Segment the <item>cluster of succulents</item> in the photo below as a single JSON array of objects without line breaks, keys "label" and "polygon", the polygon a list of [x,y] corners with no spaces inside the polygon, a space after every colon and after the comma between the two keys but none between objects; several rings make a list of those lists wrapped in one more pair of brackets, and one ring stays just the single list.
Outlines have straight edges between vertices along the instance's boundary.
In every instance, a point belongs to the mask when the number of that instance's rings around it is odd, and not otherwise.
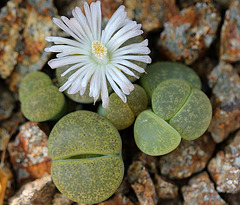
[{"label": "cluster of succulents", "polygon": [[67,110],[67,106],[65,98],[62,93],[58,91],[58,87],[53,84],[51,78],[46,74],[42,72],[36,71],[38,72],[32,72],[25,76],[21,83],[19,91],[19,97],[21,104],[21,108],[23,113],[26,118],[32,121],[41,122],[49,120],[56,120],[65,114]]},{"label": "cluster of succulents", "polygon": [[[134,136],[136,144],[141,151],[149,155],[159,156],[170,152],[178,146],[182,138],[188,140],[193,140],[201,136],[207,129],[211,119],[212,113],[211,103],[205,94],[200,90],[201,86],[201,82],[199,78],[193,70],[179,63],[167,62],[159,62],[148,66],[146,70],[148,74],[141,76],[140,85],[134,84],[134,91],[128,96],[125,104],[114,92],[110,95],[108,108],[103,108],[100,104],[98,108],[98,113],[82,110],[76,111],[63,116],[67,113],[65,97],[52,82],[49,76],[42,72],[33,72],[28,74],[22,81],[19,91],[23,114],[30,120],[35,121],[59,120],[53,128],[50,134],[48,144],[49,154],[53,160],[51,171],[52,177],[54,182],[60,191],[66,195],[70,200],[86,203],[94,203],[102,201],[110,197],[119,186],[123,177],[124,171],[124,164],[121,155],[122,143],[118,130],[126,129],[134,123]],[[66,96],[75,101],[79,102],[80,97],[82,103],[92,103],[93,99],[85,95],[85,97],[67,94]]]},{"label": "cluster of succulents", "polygon": [[52,130],[48,142],[49,153],[53,161],[51,169],[51,174],[54,182],[58,189],[70,199],[74,201],[80,201],[84,203],[93,203],[105,200],[113,194],[120,184],[122,180],[124,172],[124,166],[121,154],[122,145],[121,138],[116,128],[106,119],[93,112],[80,110],[70,113],[59,120]]},{"label": "cluster of succulents", "polygon": [[[136,144],[141,151],[149,155],[159,156],[170,152],[178,146],[182,138],[189,140],[193,140],[201,136],[209,126],[212,114],[211,104],[208,98],[201,90],[201,81],[194,71],[181,64],[169,62],[163,62],[152,64],[145,69],[147,73],[142,76],[138,84],[131,84],[140,76],[136,72],[143,73],[147,63],[151,62],[146,40],[141,42],[141,38],[131,38],[138,36],[142,33],[138,24],[130,20],[125,19],[126,15],[123,7],[119,7],[114,18],[121,20],[123,28],[117,31],[118,26],[109,20],[111,26],[104,28],[113,34],[109,35],[103,32],[104,36],[102,41],[94,41],[94,36],[77,36],[75,20],[78,20],[80,26],[86,26],[84,22],[80,22],[81,13],[77,7],[73,12],[73,20],[62,17],[63,22],[54,18],[55,23],[79,42],[59,37],[49,37],[45,40],[59,44],[70,44],[68,45],[56,45],[46,49],[47,52],[60,52],[55,59],[49,60],[50,68],[58,68],[56,72],[57,84],[67,97],[78,103],[94,103],[102,99],[103,104],[98,106],[98,113],[82,110],[68,113],[65,97],[52,82],[50,78],[44,72],[32,72],[23,79],[19,91],[20,100],[22,105],[22,112],[27,119],[34,121],[60,120],[54,126],[50,134],[48,144],[49,154],[53,161],[51,169],[51,174],[54,182],[58,189],[70,199],[77,202],[86,203],[96,203],[105,200],[111,196],[121,183],[124,173],[124,165],[121,154],[122,144],[118,130],[126,129],[134,123],[134,136]],[[99,11],[100,3],[96,2],[91,5],[91,10]],[[81,42],[82,37],[93,43],[87,46],[86,42]],[[88,5],[85,2],[86,12],[90,12]],[[92,52],[83,49],[92,47]],[[110,94],[113,88],[115,93]],[[97,18],[94,13],[92,18]],[[129,74],[125,76],[122,72]],[[74,64],[69,68],[69,64]]]},{"label": "cluster of succulents", "polygon": [[195,72],[187,67],[178,63],[164,62],[160,62],[150,65],[147,70],[148,74],[141,78],[142,85],[151,97],[152,110],[147,110],[141,113],[136,120],[134,127],[134,135],[136,143],[140,150],[147,154],[157,156],[166,154],[174,150],[179,144],[182,138],[186,140],[193,140],[201,136],[207,129],[210,123],[212,116],[212,109],[211,104],[207,96],[200,90],[201,86],[201,81]]}]

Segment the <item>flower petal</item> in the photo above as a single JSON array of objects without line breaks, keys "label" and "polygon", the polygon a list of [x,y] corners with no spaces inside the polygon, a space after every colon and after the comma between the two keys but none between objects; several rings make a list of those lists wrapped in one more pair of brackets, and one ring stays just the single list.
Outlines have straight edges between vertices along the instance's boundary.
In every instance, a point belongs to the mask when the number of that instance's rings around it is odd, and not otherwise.
[{"label": "flower petal", "polygon": [[123,43],[132,38],[138,36],[142,34],[144,32],[141,30],[135,30],[131,31],[122,35],[121,37],[115,40],[116,39],[112,40],[112,39],[109,41],[107,45],[108,45],[108,49],[112,52],[118,49]]},{"label": "flower petal", "polygon": [[115,64],[114,66],[119,69],[125,73],[138,79],[139,79],[139,76],[137,76],[130,70],[126,67],[122,65],[118,64]]},{"label": "flower petal", "polygon": [[100,80],[101,84],[101,92],[102,104],[103,108],[106,108],[108,106],[109,102],[109,98],[107,84],[105,74],[105,70],[103,69],[101,73],[101,82]]},{"label": "flower petal", "polygon": [[145,63],[151,63],[151,58],[149,56],[145,55],[122,55],[124,56],[119,56],[114,58],[114,61],[123,60],[133,60]]},{"label": "flower petal", "polygon": [[109,71],[110,70],[106,69],[106,76],[108,80],[108,81],[115,92],[122,100],[125,104],[127,100],[127,99],[126,97],[116,84],[113,80],[110,74],[109,75]]},{"label": "flower petal", "polygon": [[80,47],[81,49],[82,45],[82,44],[75,40],[68,39],[66,38],[60,37],[48,36],[50,37],[46,37],[45,40],[49,42],[54,42],[56,44],[65,44],[70,45],[76,47]]},{"label": "flower petal", "polygon": [[114,33],[119,29],[119,25],[124,23],[126,19],[126,12],[124,12],[124,6],[120,6],[110,19],[107,24],[105,28],[102,33],[101,43],[102,41],[104,45],[105,44],[106,44]]},{"label": "flower petal", "polygon": [[79,7],[76,7],[72,12],[73,15],[76,19],[83,29],[84,32],[88,39],[92,42],[94,40],[92,34],[91,29],[90,29],[86,18]]},{"label": "flower petal", "polygon": [[73,70],[77,69],[78,67],[80,69],[82,66],[86,64],[86,62],[84,63],[78,63],[70,67],[64,72],[61,74],[61,77],[63,77],[68,73]]},{"label": "flower petal", "polygon": [[80,91],[81,87],[82,89],[81,82],[84,76],[88,71],[87,69],[81,68],[82,71],[81,71],[77,77],[76,77],[71,86],[68,90],[68,94],[75,94]]},{"label": "flower petal", "polygon": [[[68,34],[70,35],[78,41],[81,42],[81,40],[70,28],[59,19],[58,19],[54,17],[53,20],[54,23],[64,31]],[[66,19],[66,17],[61,17],[64,18]]]},{"label": "flower petal", "polygon": [[60,92],[62,92],[66,90],[71,84],[73,82],[69,81],[66,81],[59,89]]},{"label": "flower petal", "polygon": [[83,56],[77,55],[79,56],[68,56],[60,58],[53,59],[48,62],[48,65],[53,69],[67,65],[74,64],[79,62],[88,60],[88,57],[84,56]]},{"label": "flower petal", "polygon": [[84,77],[81,83],[82,87],[86,87],[91,77],[96,70],[95,67],[95,65],[89,65],[88,70],[88,72]]},{"label": "flower petal", "polygon": [[148,54],[150,53],[150,49],[147,47],[148,43],[147,39],[145,40],[140,43],[136,43],[125,46],[118,49],[114,52],[112,57],[114,58],[114,57],[127,54]]},{"label": "flower petal", "polygon": [[100,42],[101,34],[102,18],[101,7],[101,3],[102,2],[98,1],[94,4],[95,6],[95,8],[92,8],[91,6],[91,8],[93,23],[94,28],[96,28],[96,40],[99,40]]},{"label": "flower petal", "polygon": [[143,73],[146,71],[141,67],[139,66],[134,63],[131,62],[127,60],[117,60],[113,63],[117,63],[123,65],[139,72],[139,73]]},{"label": "flower petal", "polygon": [[90,82],[90,89],[89,96],[94,98],[94,105],[95,103],[99,97],[100,93],[100,83],[101,71],[101,67],[99,67],[94,73]]},{"label": "flower petal", "polygon": [[109,71],[111,70],[107,70],[110,72],[108,72],[111,76],[112,78],[117,84],[121,89],[122,90],[124,94],[129,95],[132,90],[134,90],[134,86],[133,85],[126,77],[126,76],[121,73],[122,72],[117,69],[118,68],[112,67],[111,72]]}]

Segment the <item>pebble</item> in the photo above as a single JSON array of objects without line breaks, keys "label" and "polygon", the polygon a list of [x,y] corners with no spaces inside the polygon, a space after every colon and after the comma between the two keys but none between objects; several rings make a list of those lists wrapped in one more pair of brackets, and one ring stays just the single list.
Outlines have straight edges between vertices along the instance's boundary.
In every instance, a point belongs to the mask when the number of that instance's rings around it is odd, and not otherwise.
[{"label": "pebble", "polygon": [[121,196],[123,195],[116,194],[114,197],[104,202],[97,204],[100,205],[134,205],[133,202],[132,202],[125,196]]},{"label": "pebble", "polygon": [[157,194],[160,199],[173,199],[178,197],[178,187],[174,184],[168,181],[164,178],[163,177],[158,175],[159,174],[155,174],[155,182],[156,180],[155,186],[156,192]]},{"label": "pebble", "polygon": [[[145,167],[152,177],[156,192],[157,195],[159,199],[164,199],[164,203],[170,202],[169,201],[169,199],[176,199],[178,196],[178,187],[173,183],[158,174],[158,158],[154,156],[151,156],[141,152],[134,157],[134,161],[135,160],[141,161],[142,165]],[[163,201],[161,200],[160,200],[161,202]]]},{"label": "pebble", "polygon": [[181,9],[184,8],[186,8],[190,6],[193,6],[197,3],[201,3],[209,0],[178,0],[178,4]]},{"label": "pebble", "polygon": [[186,64],[190,64],[200,57],[203,56],[212,43],[216,37],[217,32],[218,28],[221,18],[219,13],[215,7],[210,3],[198,3],[194,6],[191,6],[182,10],[181,10],[180,14],[173,16],[169,21],[164,23],[164,29],[160,36],[158,43],[160,53],[161,53],[165,56],[172,61],[178,61],[183,62]]},{"label": "pebble", "polygon": [[[116,1],[108,0],[102,0],[101,2],[102,14],[103,22],[107,23],[105,22],[109,19],[117,9],[119,6],[123,4],[123,0],[114,0]],[[65,6],[60,9],[59,10],[60,15],[62,15],[70,17],[72,16],[72,11],[76,6],[81,8],[83,10],[84,1],[80,0],[71,0],[68,5]],[[94,0],[86,0],[86,1],[89,5],[91,3],[96,1]]]},{"label": "pebble", "polygon": [[227,11],[226,10],[225,16],[224,23],[221,30],[220,51],[220,60],[230,63],[232,63],[240,60],[240,4],[239,0],[237,0],[232,3]]},{"label": "pebble", "polygon": [[227,204],[220,196],[216,190],[215,191],[214,185],[209,178],[208,174],[205,172],[203,172],[191,178],[187,186],[183,186],[181,190],[182,190],[184,201],[184,205],[223,205]]},{"label": "pebble", "polygon": [[0,121],[6,119],[10,117],[12,113],[15,106],[15,100],[13,94],[3,86],[1,87],[0,88],[0,100],[1,98],[0,103]]},{"label": "pebble", "polygon": [[35,122],[28,122],[20,127],[20,131],[16,137],[15,141],[8,144],[8,149],[10,156],[11,161],[15,171],[16,171],[18,184],[21,184],[28,180],[32,180],[37,178],[41,178],[45,174],[50,173],[51,159],[48,155],[47,142],[47,136],[44,131],[40,128],[39,124]]},{"label": "pebble", "polygon": [[221,7],[224,9],[228,8],[231,3],[232,2],[235,0],[179,0],[178,3],[178,4],[180,8],[184,8],[195,5],[197,3],[214,3],[218,8]]},{"label": "pebble", "polygon": [[240,203],[240,194],[238,193],[234,194],[224,194],[224,198],[226,202],[230,205],[239,205]]},{"label": "pebble", "polygon": [[211,134],[215,142],[219,143],[226,139],[230,133],[236,131],[240,126],[240,79],[238,74],[236,70],[232,66],[232,65],[221,62],[218,66],[215,67],[211,73],[208,78],[208,84],[211,89],[212,87],[212,97],[213,113],[213,117],[208,130]]},{"label": "pebble", "polygon": [[11,170],[8,165],[4,164],[4,166],[2,167],[0,167],[0,203],[1,205],[6,203],[9,197],[14,194],[13,185],[13,174]]},{"label": "pebble", "polygon": [[3,167],[4,171],[7,173],[8,177],[7,185],[6,188],[4,196],[4,204],[9,204],[7,203],[9,198],[13,196],[15,193],[15,184],[16,186],[14,175],[12,170],[11,167],[10,163],[8,163],[8,165]]},{"label": "pebble", "polygon": [[[120,5],[125,5],[126,7],[125,11],[127,12],[127,17],[131,19],[136,20],[137,22],[142,24],[143,29],[147,32],[159,29],[163,27],[164,22],[168,21],[171,17],[180,12],[174,0],[151,0],[151,3],[147,0],[133,0],[129,1],[117,0],[114,1],[110,0],[102,0],[101,2],[102,12],[103,20],[106,24],[107,21],[112,15]],[[84,1],[80,0],[73,0],[69,5],[59,11],[61,15],[71,16],[71,12],[73,8],[77,6],[83,8]],[[88,3],[94,2],[96,0],[87,0]]]},{"label": "pebble", "polygon": [[56,0],[58,1],[54,1],[54,5],[55,5],[58,11],[58,14],[62,16],[62,15],[70,17],[66,12],[68,11],[70,15],[72,15],[71,12],[72,11],[68,9],[68,6],[72,3],[77,1],[75,0]]},{"label": "pebble", "polygon": [[140,205],[153,205],[157,204],[157,196],[155,188],[152,180],[149,173],[142,163],[141,161],[134,161],[129,167],[127,172],[128,180],[136,195],[138,199]]},{"label": "pebble", "polygon": [[54,196],[54,198],[52,202],[52,205],[71,205],[73,202],[70,200],[64,195],[60,193],[56,193]]},{"label": "pebble", "polygon": [[216,185],[216,188],[218,192],[235,194],[239,192],[240,190],[240,131],[238,131],[233,140],[227,147],[225,147],[224,151],[219,151],[214,158],[210,161],[208,166],[208,170],[212,178]]},{"label": "pebble", "polygon": [[22,124],[26,121],[25,120],[22,116],[20,111],[16,110],[15,110],[9,118],[2,121],[1,120],[0,127],[0,149],[1,151],[7,148],[8,143],[10,135],[10,133],[13,134],[16,132],[16,129],[13,128],[17,128],[16,125],[20,123]]},{"label": "pebble", "polygon": [[158,30],[163,27],[164,23],[171,19],[173,16],[179,13],[179,10],[176,4],[175,0],[150,0],[152,1],[146,0],[128,0],[130,1],[125,1],[124,4],[126,7],[127,16],[131,19],[133,19],[142,24],[143,29],[147,32],[151,31]]},{"label": "pebble", "polygon": [[122,181],[119,187],[116,191],[115,194],[118,194],[123,196],[129,194],[127,193],[131,192],[131,186],[129,182],[128,181],[127,176],[125,176]]},{"label": "pebble", "polygon": [[219,4],[219,6],[220,4],[223,9],[227,9],[230,5],[230,4],[234,2],[236,0],[214,0]]},{"label": "pebble", "polygon": [[201,79],[202,83],[202,89],[206,94],[205,90],[204,90],[207,85],[207,78],[210,74],[214,67],[218,65],[218,60],[211,56],[206,56],[194,62],[191,66],[193,70],[195,70],[198,75]]},{"label": "pebble", "polygon": [[5,128],[1,127],[0,128],[0,150],[3,151],[7,146],[9,138],[9,133],[8,132]]},{"label": "pebble", "polygon": [[157,168],[158,166],[158,161],[157,157],[148,155],[142,152],[139,152],[138,154],[134,156],[134,159],[137,161],[141,161],[142,163],[147,169],[150,174],[154,174],[158,172]]},{"label": "pebble", "polygon": [[21,30],[21,26],[19,26],[19,20],[18,15],[22,15],[15,9],[18,5],[17,1],[11,0],[12,1],[8,1],[6,6],[2,8],[1,7],[0,16],[0,77],[4,79],[5,79],[10,76],[17,62],[18,52],[15,51],[15,47],[18,39],[20,30]]},{"label": "pebble", "polygon": [[9,205],[50,205],[51,202],[56,191],[56,187],[53,183],[50,175],[49,175],[28,183],[21,187],[19,191],[11,198],[9,200]]},{"label": "pebble", "polygon": [[164,156],[160,157],[160,170],[161,174],[171,178],[181,179],[186,178],[190,176],[195,173],[202,171],[206,166],[207,163],[211,157],[214,151],[215,147],[215,143],[212,139],[208,134],[204,134],[204,135],[197,139],[192,141],[182,140],[178,148],[177,148],[172,152]]},{"label": "pebble", "polygon": [[[17,92],[19,84],[24,76],[29,72],[41,70],[48,60],[51,54],[44,52],[44,48],[47,47],[48,43],[45,39],[46,36],[55,36],[58,30],[56,25],[52,21],[52,17],[57,17],[57,11],[54,6],[53,0],[47,0],[43,1],[37,0],[33,1],[17,0],[9,0],[7,6],[2,8],[2,10],[6,10],[8,7],[8,5],[11,5],[11,12],[15,12],[13,16],[10,12],[6,14],[5,18],[9,20],[8,24],[11,25],[10,28],[16,26],[16,29],[11,32],[7,32],[4,37],[11,42],[9,45],[11,47],[10,52],[7,52],[3,55],[6,55],[5,59],[15,59],[14,61],[8,69],[13,70],[12,72],[8,72],[8,75],[3,75],[7,77],[11,74],[9,81],[9,86],[12,91]],[[3,64],[8,65],[5,61],[0,60],[0,65]],[[0,20],[0,28],[2,23],[4,22]],[[9,28],[7,27],[1,31],[4,31]],[[12,26],[11,22],[15,22]]]},{"label": "pebble", "polygon": [[[9,134],[16,125],[17,124],[22,124],[27,121],[26,120],[22,115],[20,108],[18,107],[12,114],[9,118],[2,121],[1,120],[1,124],[0,126],[5,129]],[[14,131],[13,135],[15,133]]]}]

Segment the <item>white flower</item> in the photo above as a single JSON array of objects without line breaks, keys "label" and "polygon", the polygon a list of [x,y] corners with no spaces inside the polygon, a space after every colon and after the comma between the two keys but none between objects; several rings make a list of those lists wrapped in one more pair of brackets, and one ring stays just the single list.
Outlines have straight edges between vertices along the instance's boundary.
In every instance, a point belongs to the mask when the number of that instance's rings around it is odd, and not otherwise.
[{"label": "white flower", "polygon": [[61,75],[63,76],[74,69],[75,71],[68,79],[66,83],[59,88],[61,92],[67,89],[69,94],[75,94],[80,92],[80,96],[84,94],[89,81],[90,81],[90,89],[89,96],[94,98],[94,104],[101,94],[102,104],[105,109],[108,105],[109,100],[106,77],[113,90],[124,102],[128,101],[125,95],[129,95],[134,88],[133,85],[123,73],[138,78],[131,70],[132,69],[141,73],[145,72],[143,68],[131,62],[133,60],[146,63],[151,63],[151,59],[147,54],[151,53],[148,47],[148,40],[145,40],[140,43],[136,43],[124,46],[121,44],[132,38],[142,34],[141,25],[131,20],[126,18],[125,6],[120,6],[109,20],[104,29],[101,28],[102,23],[101,8],[100,1],[96,1],[89,6],[85,1],[84,6],[85,16],[80,8],[76,7],[72,12],[73,18],[69,19],[64,16],[61,17],[62,21],[53,17],[53,22],[65,32],[74,38],[74,40],[61,37],[46,37],[47,41],[57,44],[49,48],[45,48],[45,52],[57,52],[56,58],[49,61],[48,64],[53,69],[63,66],[72,65]]}]

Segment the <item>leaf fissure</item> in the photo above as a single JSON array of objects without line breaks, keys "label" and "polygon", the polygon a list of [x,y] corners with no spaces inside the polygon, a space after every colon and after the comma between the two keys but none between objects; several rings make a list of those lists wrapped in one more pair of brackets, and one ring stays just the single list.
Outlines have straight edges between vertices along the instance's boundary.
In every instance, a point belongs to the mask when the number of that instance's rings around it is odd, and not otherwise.
[{"label": "leaf fissure", "polygon": [[190,97],[192,93],[193,88],[191,87],[189,88],[191,88],[189,93],[185,99],[183,103],[175,113],[167,120],[166,120],[169,124],[170,122],[170,121],[182,108],[186,103]]},{"label": "leaf fissure", "polygon": [[91,159],[103,157],[109,157],[114,155],[114,156],[117,154],[98,154],[93,153],[89,154],[82,154],[74,155],[59,159],[58,159],[54,161],[61,160],[82,160],[87,159],[85,160],[90,159]]}]

